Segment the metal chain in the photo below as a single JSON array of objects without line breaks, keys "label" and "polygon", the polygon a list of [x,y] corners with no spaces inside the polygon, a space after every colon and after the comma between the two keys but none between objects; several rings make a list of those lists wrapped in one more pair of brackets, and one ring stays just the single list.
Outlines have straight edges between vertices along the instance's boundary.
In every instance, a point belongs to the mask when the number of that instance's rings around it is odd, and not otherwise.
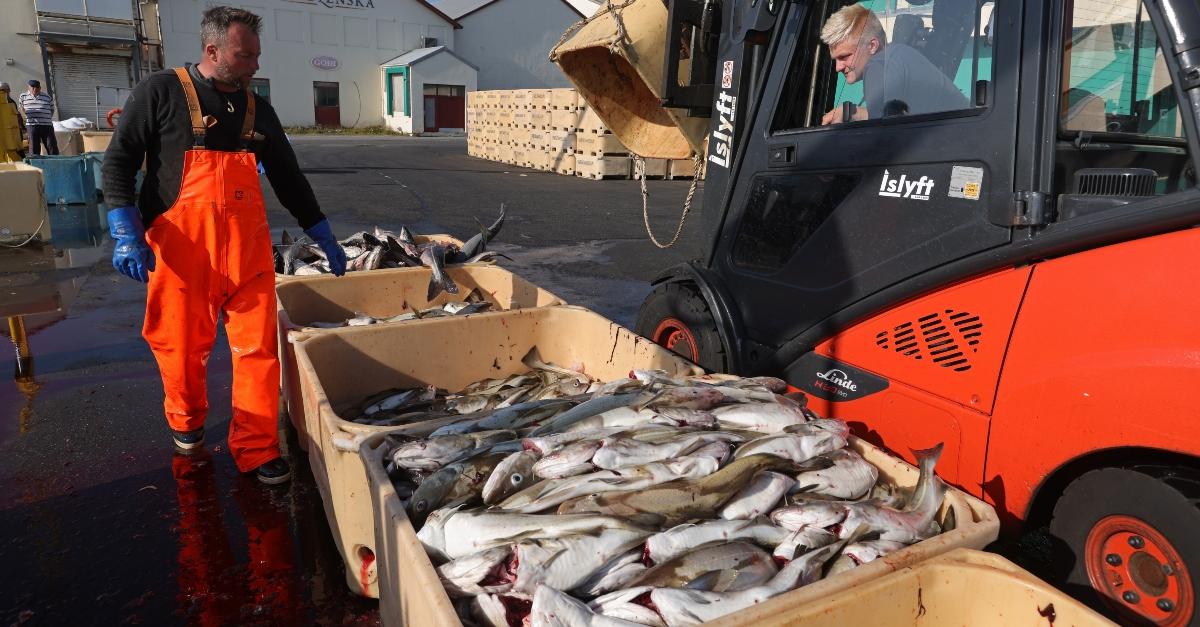
[{"label": "metal chain", "polygon": [[645,161],[643,157],[635,154],[635,173],[640,183],[643,205],[643,218],[646,231],[653,244],[660,249],[670,248],[675,244],[680,236],[691,207],[698,185],[703,164],[702,156],[698,153],[693,155],[694,166],[694,173],[684,205],[680,220],[671,241],[666,244],[660,243],[654,234],[649,223],[648,214],[648,193],[645,175]]}]

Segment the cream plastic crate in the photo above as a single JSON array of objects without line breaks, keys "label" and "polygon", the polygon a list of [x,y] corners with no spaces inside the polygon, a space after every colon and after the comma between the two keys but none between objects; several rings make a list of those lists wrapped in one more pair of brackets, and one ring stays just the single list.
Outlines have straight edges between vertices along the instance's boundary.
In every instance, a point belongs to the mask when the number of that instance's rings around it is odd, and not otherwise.
[{"label": "cream plastic crate", "polygon": [[588,133],[578,133],[576,140],[576,152],[585,156],[628,155],[626,147],[611,133],[600,134]]},{"label": "cream plastic crate", "polygon": [[713,625],[779,626],[801,624],[807,627],[841,627],[849,625],[870,625],[874,627],[1081,627],[1098,627],[1115,625],[1094,611],[998,555],[963,548],[954,550],[855,587],[821,597],[822,590],[806,588],[807,594],[769,600],[737,616],[714,621]]},{"label": "cream plastic crate", "polygon": [[4,208],[0,215],[0,242],[18,244],[36,234],[44,241],[51,240],[51,228],[45,196],[43,170],[21,162],[13,163],[0,162],[0,195],[4,200]]},{"label": "cream plastic crate", "polygon": [[552,127],[552,111],[541,109],[529,110],[528,126],[533,129],[547,129]]},{"label": "cream plastic crate", "polygon": [[533,109],[545,109],[549,108],[550,102],[550,89],[533,89],[528,91],[528,99],[529,107]]},{"label": "cream plastic crate", "polygon": [[591,133],[606,133],[611,132],[610,130],[590,107],[583,107],[581,111],[578,123],[577,125],[580,131]]},{"label": "cream plastic crate", "polygon": [[573,131],[577,129],[583,116],[583,112],[577,109],[555,109],[550,111],[550,125],[552,129],[563,131]]},{"label": "cream plastic crate", "polygon": [[[385,626],[416,625],[461,626],[450,602],[383,468],[384,440],[378,436],[363,442],[359,452],[368,476],[375,521],[377,565],[380,585],[380,619]],[[957,527],[939,535],[848,571],[784,594],[758,606],[725,617],[713,623],[727,625],[759,625],[770,619],[776,624],[808,624],[792,619],[792,613],[802,611],[807,605],[838,594],[853,594],[859,586],[871,583],[897,570],[905,568],[958,548],[980,549],[996,539],[1000,522],[991,506],[957,489],[950,489],[947,493],[938,519],[944,522],[950,509],[954,510]],[[919,474],[916,468],[857,438],[852,438],[849,445],[880,469],[880,479],[906,487],[915,485]],[[913,625],[911,615],[905,623],[886,623],[881,619],[895,610],[896,602],[878,604],[869,615],[880,620],[832,622],[839,626],[893,624]],[[935,624],[975,625],[967,622]]]},{"label": "cream plastic crate", "polygon": [[[666,177],[668,169],[668,160],[664,159],[647,158],[643,160],[644,164],[646,178],[657,179]],[[634,163],[631,176],[637,177],[636,163]]]},{"label": "cream plastic crate", "polygon": [[[309,458],[319,457],[324,473],[315,475],[332,533],[346,563],[348,585],[362,595],[379,596],[375,575],[383,556],[375,547],[375,533],[365,468],[356,449],[347,453],[334,444],[389,431],[427,434],[446,420],[401,427],[375,427],[342,420],[333,410],[386,389],[430,384],[456,391],[477,380],[525,371],[520,359],[535,345],[545,361],[579,369],[604,381],[625,377],[632,368],[661,368],[682,376],[702,372],[689,362],[589,310],[565,305],[417,321],[396,325],[347,328],[308,337],[294,343],[305,412],[313,426]],[[375,554],[375,571],[363,568],[364,556]]]},{"label": "cream plastic crate", "polygon": [[551,155],[551,169],[560,174],[572,176],[575,174],[576,162],[576,156],[568,153],[555,153]]},{"label": "cream plastic crate", "polygon": [[578,94],[574,88],[558,88],[550,90],[549,100],[551,109],[568,110],[575,110],[579,108]]},{"label": "cream plastic crate", "polygon": [[[675,179],[690,179],[694,177],[696,173],[696,168],[693,160],[671,160],[668,167],[668,178]],[[703,172],[703,167],[701,167],[701,179]]]},{"label": "cream plastic crate", "polygon": [[547,143],[548,151],[552,153],[559,153],[574,154],[576,150],[576,133],[572,131],[551,130],[547,134]]},{"label": "cream plastic crate", "polygon": [[[303,405],[302,386],[296,360],[294,343],[332,330],[301,328],[313,322],[345,320],[360,312],[379,317],[397,315],[413,308],[420,310],[462,298],[473,288],[478,288],[495,309],[502,310],[559,305],[565,303],[555,295],[534,285],[504,269],[488,264],[471,264],[447,268],[447,272],[460,288],[459,295],[440,294],[432,301],[425,300],[430,273],[427,268],[406,268],[349,273],[342,277],[326,276],[298,277],[277,284],[277,331],[283,396],[290,420],[296,430],[302,448],[309,450],[314,443],[312,417]],[[405,324],[409,321],[385,324]]]},{"label": "cream plastic crate", "polygon": [[593,157],[576,154],[576,175],[583,178],[589,178],[595,180],[615,178],[630,178],[632,160],[628,157]]}]

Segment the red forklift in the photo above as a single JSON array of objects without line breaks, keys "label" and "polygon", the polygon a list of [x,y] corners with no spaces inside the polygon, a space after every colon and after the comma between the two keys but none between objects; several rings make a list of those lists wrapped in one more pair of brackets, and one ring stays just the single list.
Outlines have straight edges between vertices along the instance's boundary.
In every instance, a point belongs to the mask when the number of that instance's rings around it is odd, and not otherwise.
[{"label": "red forklift", "polygon": [[[712,243],[705,258],[664,271],[639,311],[638,332],[713,371],[781,376],[807,394],[816,413],[850,420],[856,434],[913,462],[910,450],[946,442],[939,473],[948,481],[996,506],[1010,538],[1040,528],[1053,553],[1046,578],[1127,624],[1200,625],[1200,411],[1187,390],[1200,390],[1200,194],[1195,166],[1200,144],[1200,4],[1193,0],[872,0],[861,3],[883,29],[867,54],[920,55],[907,71],[939,72],[959,93],[878,104],[880,69],[848,71],[822,39],[822,29],[849,0],[615,0],[551,53],[594,110],[633,152],[652,157],[705,156],[707,169],[700,218]],[[617,33],[603,46],[573,45],[593,27]],[[644,33],[654,20],[662,21],[658,42]]]}]

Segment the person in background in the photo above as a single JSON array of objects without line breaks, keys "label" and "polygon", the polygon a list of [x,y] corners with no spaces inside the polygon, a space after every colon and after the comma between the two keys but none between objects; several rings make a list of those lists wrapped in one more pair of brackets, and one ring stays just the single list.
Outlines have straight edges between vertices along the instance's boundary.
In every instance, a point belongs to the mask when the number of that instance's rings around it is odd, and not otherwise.
[{"label": "person in background", "polygon": [[[288,481],[292,469],[281,456],[278,442],[279,366],[277,351],[274,260],[257,165],[261,161],[279,200],[325,253],[335,276],[345,273],[346,257],[319,206],[271,105],[248,90],[260,56],[261,17],[242,9],[218,6],[205,10],[200,27],[202,54],[200,63],[156,72],[134,88],[126,103],[103,162],[104,195],[112,209],[108,214],[111,235],[116,241],[112,263],[119,272],[148,285],[143,333],[157,360],[164,387],[164,408],[176,448],[186,452],[203,446],[207,406],[206,368],[220,318],[224,323],[232,355],[233,385],[228,445],[238,469],[269,485]],[[145,159],[147,174],[135,206],[135,174]]]},{"label": "person in background", "polygon": [[23,158],[25,152],[23,147],[24,133],[24,125],[16,103],[11,99],[9,83],[0,82],[0,159],[11,161],[17,161]]},{"label": "person in background", "polygon": [[40,155],[42,147],[45,147],[48,155],[59,155],[59,149],[53,126],[54,105],[53,100],[49,95],[42,92],[40,82],[34,78],[27,81],[28,89],[19,96],[19,104],[25,118],[30,149],[34,155]]}]

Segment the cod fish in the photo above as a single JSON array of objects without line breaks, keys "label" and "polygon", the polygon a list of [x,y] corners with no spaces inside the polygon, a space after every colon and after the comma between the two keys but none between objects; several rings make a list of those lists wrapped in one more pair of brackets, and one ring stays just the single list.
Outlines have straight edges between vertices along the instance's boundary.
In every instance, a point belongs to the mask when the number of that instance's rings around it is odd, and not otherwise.
[{"label": "cod fish", "polygon": [[574,591],[584,596],[593,597],[628,587],[628,584],[647,570],[647,566],[643,563],[643,547],[639,546],[627,552],[614,558],[593,573],[583,582],[576,587]]},{"label": "cod fish", "polygon": [[608,562],[640,544],[649,535],[649,531],[625,529],[607,529],[594,534],[585,533],[552,538],[530,540],[519,543],[514,549],[514,555],[517,562],[516,574],[513,589],[520,592],[533,593],[538,585],[546,585],[558,590],[570,590],[581,584]]},{"label": "cod fish", "polygon": [[708,476],[715,472],[720,464],[714,457],[695,457],[689,456],[666,462],[657,462],[611,470],[605,470],[554,481],[542,481],[508,498],[499,505],[500,509],[526,513],[540,512],[581,496],[606,492],[621,492],[641,490],[660,484],[681,479],[696,479]]},{"label": "cod fish", "polygon": [[641,530],[642,528],[624,519],[592,514],[564,515],[536,515],[476,510],[468,511],[456,506],[441,509],[431,513],[417,535],[428,552],[442,559],[455,559],[484,549],[533,537],[544,538],[609,529]]},{"label": "cod fish", "polygon": [[590,472],[595,468],[591,461],[595,452],[601,447],[601,442],[597,440],[581,440],[543,457],[534,464],[533,471],[540,479],[558,479]]},{"label": "cod fish", "polygon": [[806,462],[814,457],[845,447],[848,442],[842,437],[832,432],[820,431],[811,435],[784,432],[771,434],[746,442],[735,453],[735,459],[749,455],[763,453],[783,457],[799,464]]},{"label": "cod fish", "polygon": [[879,539],[911,544],[936,534],[939,530],[935,517],[942,503],[946,489],[945,484],[933,473],[943,447],[940,443],[934,448],[914,452],[918,459],[920,473],[913,497],[903,510],[889,507],[874,499],[860,502],[836,501],[810,501],[797,505],[780,508],[771,513],[771,519],[777,524],[791,530],[795,530],[807,525],[830,529],[843,538],[850,528],[863,527],[879,534]]},{"label": "cod fish", "polygon": [[[533,601],[528,624],[532,627],[639,627],[637,623],[596,613],[581,601],[551,587],[543,585],[538,587],[533,596]],[[510,616],[508,624],[514,624]],[[519,620],[515,624],[522,624]]]},{"label": "cod fish", "polygon": [[846,500],[855,500],[868,494],[878,481],[878,468],[864,459],[855,451],[848,449],[840,449],[817,456],[803,466],[808,469],[797,474],[793,492],[800,492],[824,495]]},{"label": "cod fish", "polygon": [[662,525],[675,525],[695,518],[713,518],[716,512],[730,500],[760,472],[768,470],[791,470],[796,466],[791,461],[770,455],[751,455],[734,461],[705,478],[677,480],[634,492],[622,492],[593,495],[565,502],[559,508],[560,514],[585,512],[593,512],[618,516],[650,515],[641,519],[655,519]]},{"label": "cod fish", "polygon": [[781,403],[756,403],[752,404],[739,404],[716,408],[713,412],[721,426],[745,429],[765,433],[776,433],[790,426],[806,422],[807,418],[802,408],[797,405]]},{"label": "cod fish", "polygon": [[562,413],[534,430],[528,435],[533,436],[562,432],[572,425],[584,419],[616,409],[633,405],[646,398],[646,393],[639,391],[605,396],[594,397]]},{"label": "cod fish", "polygon": [[498,464],[482,488],[482,498],[484,503],[490,505],[497,504],[509,496],[533,484],[534,478],[533,467],[538,458],[537,453],[526,450],[512,453]]},{"label": "cod fish", "polygon": [[818,548],[828,546],[838,541],[837,535],[822,528],[806,526],[789,533],[785,531],[788,535],[774,548],[773,555],[777,560],[789,561],[794,559],[798,556]]},{"label": "cod fish", "polygon": [[392,452],[393,463],[402,468],[423,471],[434,471],[468,453],[479,448],[485,448],[497,443],[512,440],[516,437],[516,432],[508,430],[495,430],[428,438],[399,445]]},{"label": "cod fish", "polygon": [[491,452],[481,454],[449,465],[426,477],[420,484],[409,502],[408,513],[414,527],[419,527],[430,513],[446,504],[466,501],[478,496],[482,486],[490,476],[496,467],[508,454],[504,452]]},{"label": "cod fish", "polygon": [[772,472],[763,472],[758,475],[717,513],[720,518],[729,520],[736,519],[748,520],[770,512],[795,482],[790,476]]},{"label": "cod fish", "polygon": [[837,544],[812,551],[793,560],[783,567],[768,583],[741,591],[721,593],[687,589],[669,588],[658,588],[651,591],[649,599],[668,627],[700,624],[746,608],[793,589],[819,580],[826,563],[839,553],[846,541],[841,541]]},{"label": "cod fish", "polygon": [[448,256],[448,263],[464,263],[485,252],[487,243],[494,239],[501,229],[505,219],[505,204],[501,203],[499,216],[488,228],[481,228],[480,232],[469,239],[463,244],[461,250]]},{"label": "cod fish", "polygon": [[688,588],[718,592],[737,591],[765,584],[775,576],[778,570],[771,556],[763,550],[746,542],[735,541],[704,546],[650,568],[629,584],[630,587],[647,586],[655,587]]},{"label": "cod fish", "polygon": [[841,555],[830,567],[827,576],[831,576],[869,562],[904,548],[905,544],[900,542],[885,540],[873,540],[869,541],[860,541],[846,546]]},{"label": "cod fish", "polygon": [[645,544],[645,555],[654,563],[661,563],[683,554],[699,546],[719,541],[749,541],[764,547],[775,547],[789,537],[789,532],[783,528],[767,523],[751,520],[714,520],[698,523],[685,523],[649,537]]},{"label": "cod fish", "polygon": [[509,546],[501,546],[492,548],[448,562],[440,566],[436,569],[443,586],[452,597],[463,597],[508,592],[512,587],[511,581],[490,585],[482,583],[510,556],[511,551]]},{"label": "cod fish", "polygon": [[632,437],[610,437],[603,439],[591,460],[596,467],[609,470],[625,466],[641,464],[670,459],[689,454],[694,450],[711,442],[741,442],[743,437],[733,434],[718,432],[698,432],[682,434],[660,443],[642,441]]}]

